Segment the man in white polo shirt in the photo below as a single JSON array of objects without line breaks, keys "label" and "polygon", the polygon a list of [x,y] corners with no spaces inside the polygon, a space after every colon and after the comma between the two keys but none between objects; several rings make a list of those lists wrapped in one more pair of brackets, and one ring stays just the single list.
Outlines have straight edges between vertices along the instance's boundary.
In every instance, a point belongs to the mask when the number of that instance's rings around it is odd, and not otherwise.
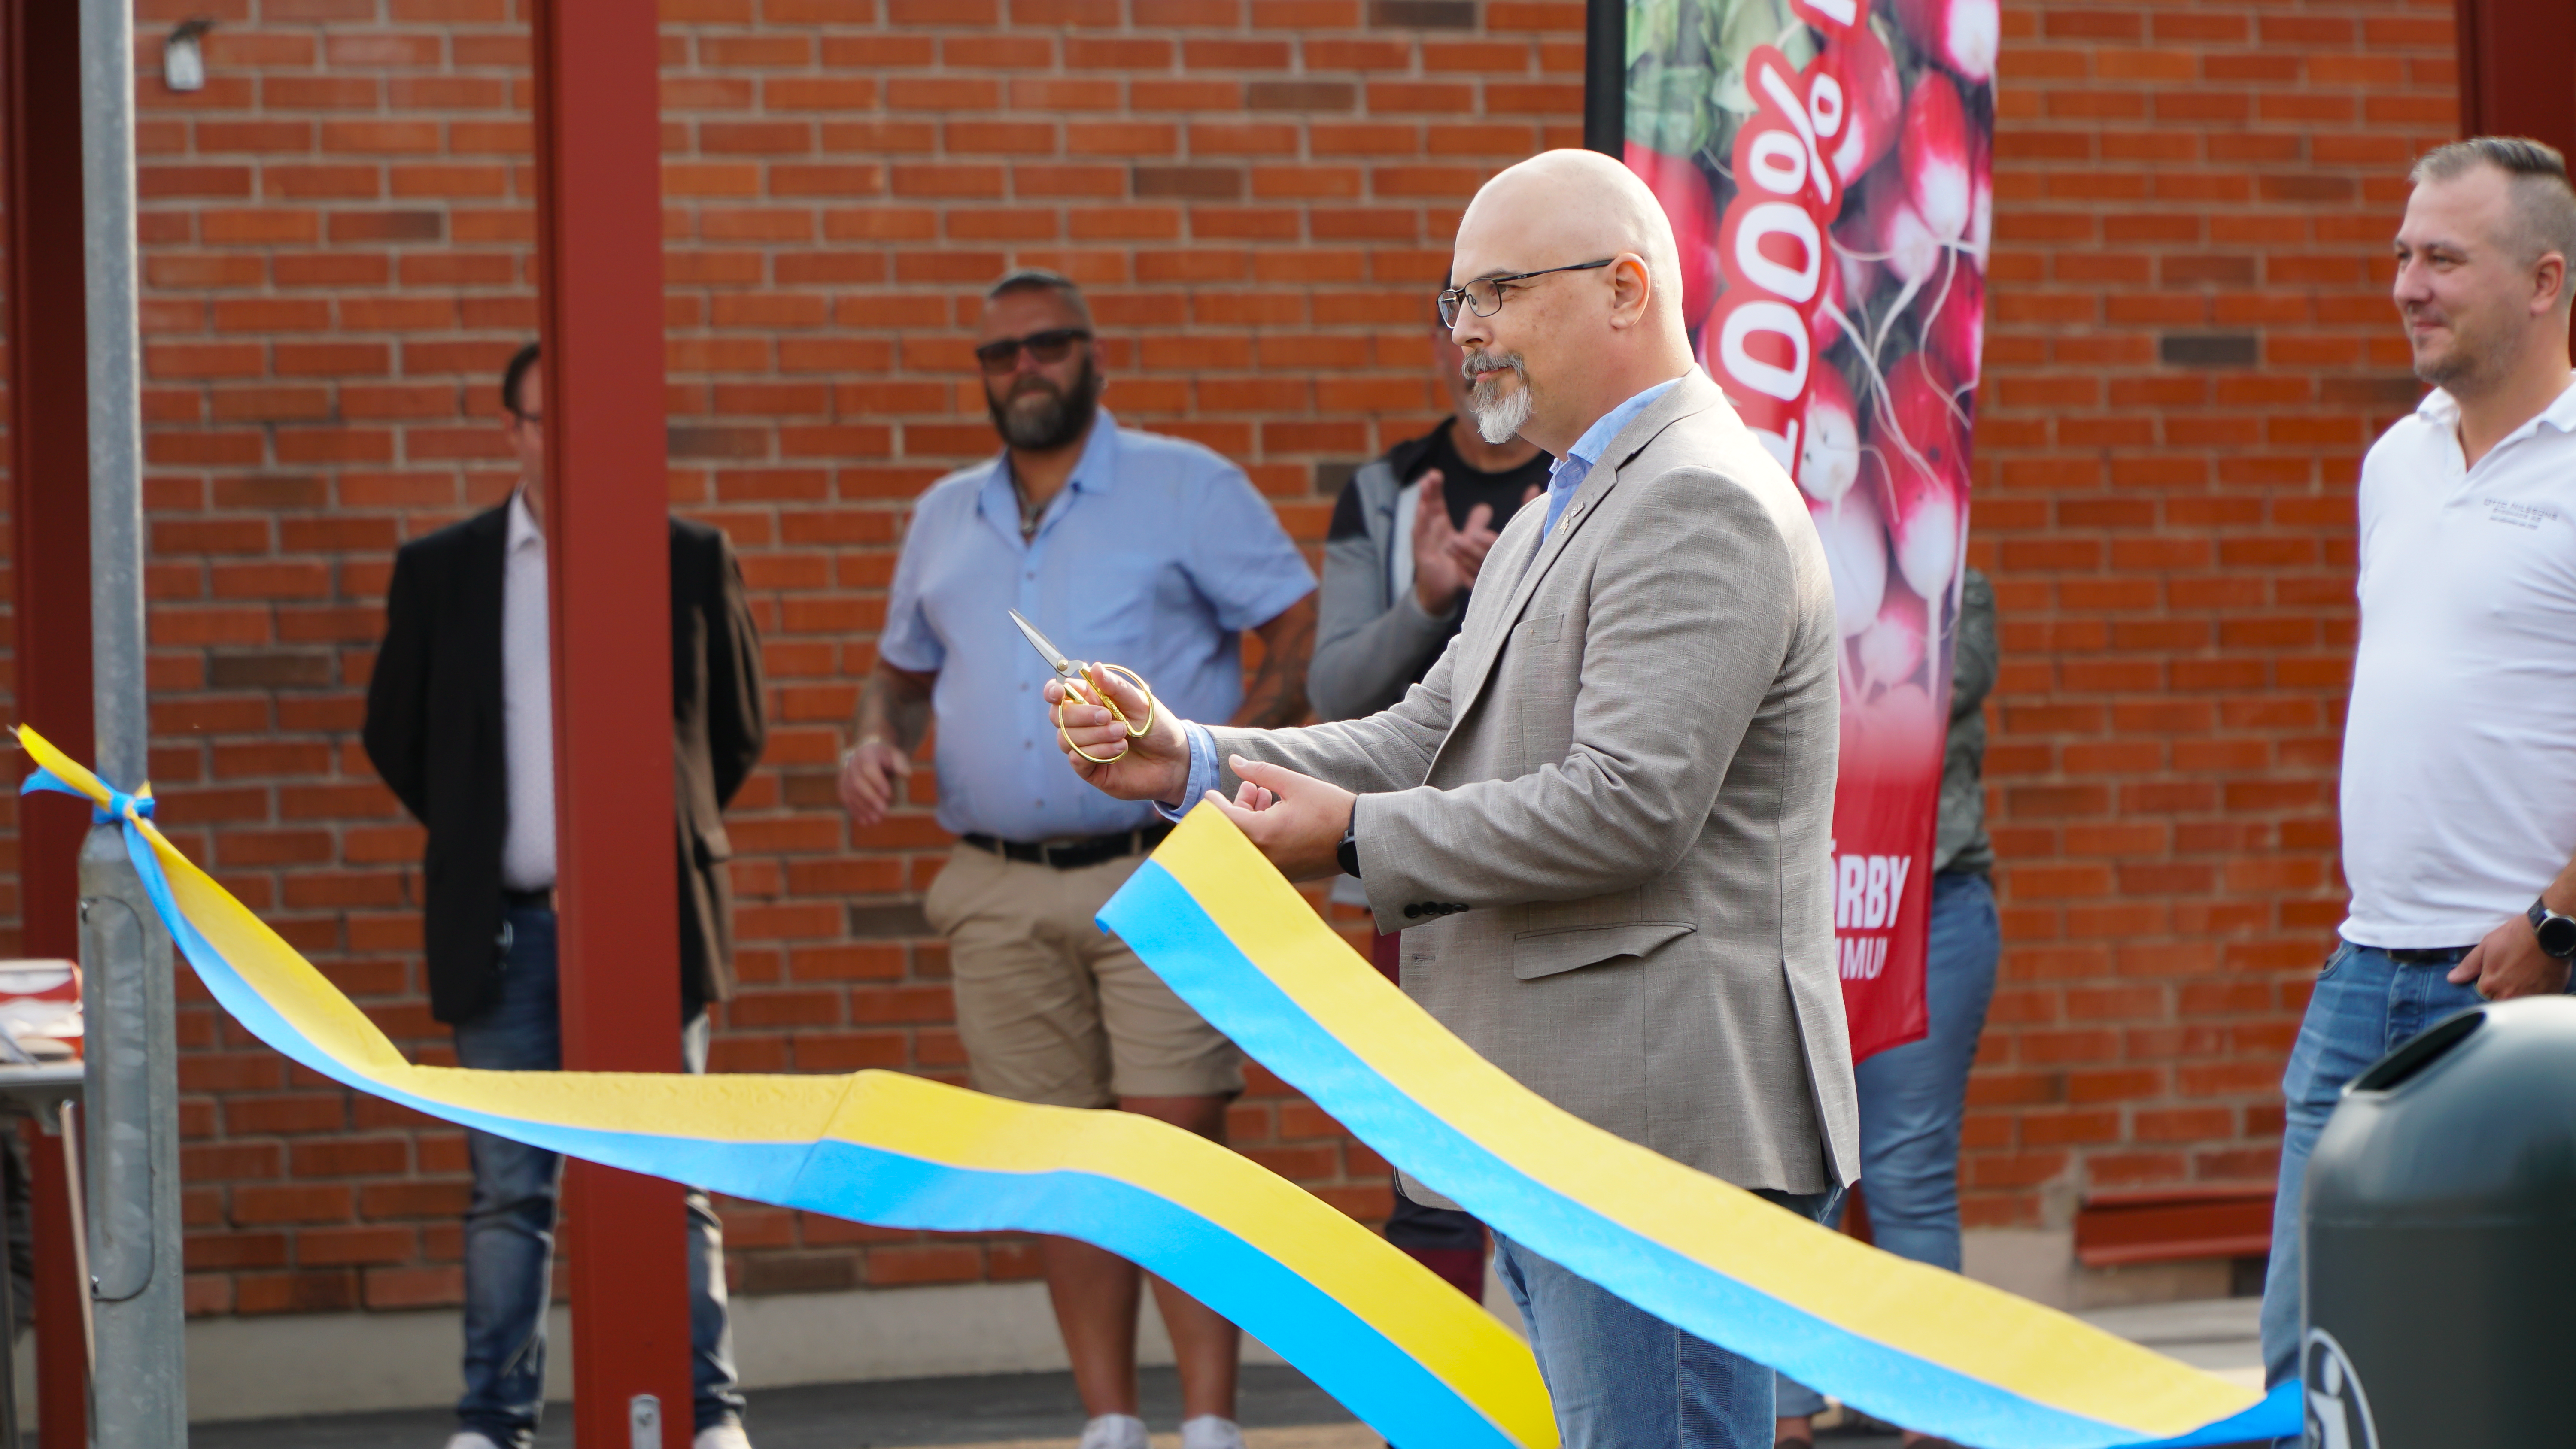
[{"label": "man in white polo shirt", "polygon": [[2296,1379],[2302,1342],[2298,1205],[2308,1156],[2345,1082],[2435,1021],[2481,1001],[2567,990],[2576,936],[2576,738],[2576,378],[2570,378],[2568,260],[2576,255],[2576,202],[2561,154],[2532,140],[2480,138],[2439,147],[2420,160],[2396,246],[2393,296],[2407,328],[2417,375],[2436,389],[2371,448],[2358,487],[2360,629],[2341,775],[2342,860],[2352,899],[2339,944],[2316,984],[2284,1082],[2287,1118],[2261,1331],[2269,1382]]}]

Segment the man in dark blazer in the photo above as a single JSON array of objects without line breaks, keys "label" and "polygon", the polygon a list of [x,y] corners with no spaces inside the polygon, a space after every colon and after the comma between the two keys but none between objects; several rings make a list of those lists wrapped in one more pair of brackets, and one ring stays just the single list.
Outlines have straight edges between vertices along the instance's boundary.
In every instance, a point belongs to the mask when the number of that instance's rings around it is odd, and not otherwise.
[{"label": "man in dark blazer", "polygon": [[[409,543],[398,552],[388,599],[387,630],[370,683],[363,743],[384,780],[429,833],[424,863],[426,952],[433,1016],[453,1027],[459,1064],[487,1070],[561,1069],[555,966],[552,686],[543,534],[543,386],[534,343],[514,356],[503,379],[504,432],[519,462],[520,485],[504,505]],[[731,544],[719,530],[674,518],[670,523],[674,753],[682,990],[681,1052],[687,1071],[705,1070],[708,1003],[731,995],[729,844],[720,813],[756,765],[765,735],[758,641]],[[542,1402],[544,1332],[560,1161],[553,1153],[472,1131],[473,1199],[466,1218],[465,1384],[451,1449],[520,1449],[532,1440]],[[702,1193],[689,1193],[695,1449],[746,1449],[731,1359],[719,1225]]]}]

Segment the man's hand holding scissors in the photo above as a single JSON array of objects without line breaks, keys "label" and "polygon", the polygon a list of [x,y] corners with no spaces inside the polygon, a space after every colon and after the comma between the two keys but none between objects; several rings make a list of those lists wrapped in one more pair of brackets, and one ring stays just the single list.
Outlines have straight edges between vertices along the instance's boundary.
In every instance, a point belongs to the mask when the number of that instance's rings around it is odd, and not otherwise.
[{"label": "man's hand holding scissors", "polygon": [[[1059,740],[1070,766],[1088,783],[1117,799],[1157,801],[1178,808],[1190,774],[1189,750],[1182,722],[1165,710],[1151,709],[1151,724],[1141,736],[1130,735],[1127,720],[1148,718],[1147,698],[1121,678],[1104,673],[1050,681],[1043,687],[1047,704],[1059,727]],[[1121,714],[1100,706],[1098,690],[1104,682]]]},{"label": "man's hand holding scissors", "polygon": [[1176,808],[1188,784],[1190,751],[1180,723],[1163,710],[1139,677],[1117,665],[1070,659],[1014,609],[1008,616],[1055,676],[1044,687],[1044,701],[1069,762],[1084,780],[1117,799],[1160,801]]},{"label": "man's hand holding scissors", "polygon": [[[1066,659],[1023,620],[1017,622],[1057,675],[1043,690],[1068,763],[1087,782],[1118,799],[1156,801],[1178,810],[1190,779],[1190,753],[1185,725],[1124,674]],[[1204,802],[1226,814],[1266,856],[1293,880],[1338,872],[1338,845],[1350,824],[1356,797],[1351,792],[1284,768],[1236,757],[1228,762],[1244,783],[1235,802],[1210,789]]]}]

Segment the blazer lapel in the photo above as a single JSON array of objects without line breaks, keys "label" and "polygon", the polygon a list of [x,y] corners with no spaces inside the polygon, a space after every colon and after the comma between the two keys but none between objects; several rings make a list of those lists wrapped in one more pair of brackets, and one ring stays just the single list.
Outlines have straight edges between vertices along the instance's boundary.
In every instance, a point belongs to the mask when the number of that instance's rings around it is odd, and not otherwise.
[{"label": "blazer lapel", "polygon": [[1705,374],[1694,367],[1679,383],[1620,430],[1573,496],[1554,528],[1538,539],[1504,605],[1468,647],[1453,687],[1452,721],[1463,719],[1481,692],[1511,630],[1528,607],[1543,577],[1615,486],[1620,472],[1659,434],[1680,419],[1702,411],[1723,396]]},{"label": "blazer lapel", "polygon": [[502,621],[508,504],[477,516],[467,525],[472,546],[465,550],[457,607],[464,637],[470,641],[466,655],[473,671],[472,687],[476,708],[498,728],[503,718],[503,676]]}]

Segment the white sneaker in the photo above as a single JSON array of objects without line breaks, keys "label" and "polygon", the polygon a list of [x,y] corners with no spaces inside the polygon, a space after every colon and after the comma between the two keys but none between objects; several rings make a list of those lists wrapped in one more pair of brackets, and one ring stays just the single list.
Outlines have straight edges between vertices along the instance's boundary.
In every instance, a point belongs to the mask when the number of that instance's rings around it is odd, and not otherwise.
[{"label": "white sneaker", "polygon": [[752,1449],[745,1432],[738,1423],[726,1423],[698,1431],[692,1442],[692,1449]]},{"label": "white sneaker", "polygon": [[444,1449],[500,1449],[499,1445],[481,1432],[462,1431],[453,1435],[446,1445]]},{"label": "white sneaker", "polygon": [[1245,1442],[1238,1424],[1233,1420],[1210,1414],[1186,1420],[1181,1427],[1182,1449],[1244,1449]]},{"label": "white sneaker", "polygon": [[1086,1424],[1078,1449],[1149,1449],[1148,1434],[1143,1420],[1133,1415],[1121,1414],[1107,1414],[1092,1419]]}]

